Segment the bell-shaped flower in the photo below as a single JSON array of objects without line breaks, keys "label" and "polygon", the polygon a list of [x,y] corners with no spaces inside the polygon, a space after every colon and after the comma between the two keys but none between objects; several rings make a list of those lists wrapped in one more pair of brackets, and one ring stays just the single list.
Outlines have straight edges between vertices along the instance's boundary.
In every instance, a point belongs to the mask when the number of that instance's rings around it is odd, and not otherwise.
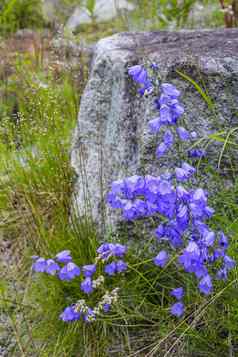
[{"label": "bell-shaped flower", "polygon": [[123,180],[115,180],[117,181],[113,181],[111,187],[111,192],[116,195],[121,194],[125,193],[124,192],[125,186],[125,181]]},{"label": "bell-shaped flower", "polygon": [[132,175],[134,176],[127,177],[124,181],[124,191],[127,199],[133,199],[138,195],[144,194],[143,193],[144,191],[145,181],[144,177],[137,175]]},{"label": "bell-shaped flower", "polygon": [[169,129],[165,131],[163,138],[163,140],[166,146],[169,148],[173,145],[174,139],[174,137],[171,131],[171,129],[170,131]]},{"label": "bell-shaped flower", "polygon": [[209,231],[203,238],[203,243],[208,247],[209,247],[213,246],[216,238],[215,233],[213,231]]},{"label": "bell-shaped flower", "polygon": [[46,262],[46,273],[51,274],[49,275],[54,275],[60,270],[60,266],[52,259],[48,259]]},{"label": "bell-shaped flower", "polygon": [[176,189],[177,197],[182,200],[186,202],[189,201],[189,200],[191,196],[190,192],[183,187],[184,186],[178,185]]},{"label": "bell-shaped flower", "polygon": [[81,283],[80,286],[82,291],[87,294],[91,294],[92,293],[94,289],[93,288],[93,283],[90,277],[85,278]]},{"label": "bell-shaped flower", "polygon": [[196,276],[199,280],[200,279],[207,275],[208,273],[208,271],[206,267],[202,262],[197,261],[193,266],[191,270],[191,272],[193,272]]},{"label": "bell-shaped flower", "polygon": [[199,263],[200,265],[200,250],[196,242],[192,241],[190,241],[185,249],[184,249],[182,254],[180,255],[179,260],[180,264],[182,264],[186,272],[194,272],[194,267],[196,267]]},{"label": "bell-shaped flower", "polygon": [[111,243],[104,243],[102,244],[101,244],[97,250],[97,253],[100,255],[101,259],[108,259],[112,254],[112,250],[114,245]]},{"label": "bell-shaped flower", "polygon": [[110,311],[111,307],[111,305],[109,304],[104,304],[102,307],[104,312],[106,313]]},{"label": "bell-shaped flower", "polygon": [[175,172],[176,180],[182,182],[184,182],[188,180],[187,173],[184,169],[180,168],[175,168]]},{"label": "bell-shaped flower", "polygon": [[170,295],[174,297],[178,300],[181,300],[183,298],[184,294],[184,289],[181,287],[173,289],[170,293]]},{"label": "bell-shaped flower", "polygon": [[114,256],[117,257],[122,257],[126,254],[127,250],[127,247],[124,245],[117,243],[115,244],[114,245],[112,251]]},{"label": "bell-shaped flower", "polygon": [[169,259],[168,253],[166,251],[162,250],[163,251],[160,251],[158,255],[153,259],[155,260],[153,260],[155,265],[160,267],[164,267],[168,261]]},{"label": "bell-shaped flower", "polygon": [[57,254],[55,258],[56,258],[57,262],[66,264],[67,263],[72,261],[71,253],[70,250],[65,250]]},{"label": "bell-shaped flower", "polygon": [[107,202],[112,208],[117,209],[122,209],[124,206],[126,202],[126,200],[121,198],[115,194],[112,191],[108,193],[106,198]]},{"label": "bell-shaped flower", "polygon": [[227,255],[225,255],[223,260],[224,262],[224,266],[228,271],[232,269],[236,266],[236,263],[232,258]]},{"label": "bell-shaped flower", "polygon": [[180,204],[177,210],[176,220],[180,229],[183,231],[184,231],[188,228],[189,222],[189,214],[188,207],[186,205]]},{"label": "bell-shaped flower", "polygon": [[182,235],[183,231],[182,227],[180,227],[177,221],[173,220],[172,220],[164,226],[164,231],[165,229],[164,236],[166,237],[170,244],[172,248],[176,249],[182,247],[183,245]]},{"label": "bell-shaped flower", "polygon": [[206,295],[208,295],[212,292],[213,286],[211,278],[209,274],[207,274],[207,275],[203,277],[199,283],[198,287],[200,291],[201,292]]},{"label": "bell-shaped flower", "polygon": [[173,304],[170,309],[171,314],[179,318],[184,314],[184,304],[182,302],[178,302],[174,304]]},{"label": "bell-shaped flower", "polygon": [[186,181],[196,172],[196,169],[187,163],[184,162],[181,168],[176,168],[175,170],[175,174],[177,181],[185,182]]},{"label": "bell-shaped flower", "polygon": [[192,166],[185,162],[182,164],[182,169],[186,171],[188,179],[189,178],[196,172],[196,169]]},{"label": "bell-shaped flower", "polygon": [[96,266],[95,264],[91,264],[89,265],[85,265],[82,267],[83,273],[85,277],[91,277],[94,273],[95,275],[96,270]]},{"label": "bell-shaped flower", "polygon": [[219,280],[227,280],[228,276],[228,272],[226,268],[224,267],[222,268],[217,271],[216,278]]},{"label": "bell-shaped flower", "polygon": [[160,119],[161,118],[156,118],[151,120],[150,120],[148,124],[148,125],[150,132],[150,133],[155,134],[159,133],[160,130],[163,125],[163,124]]},{"label": "bell-shaped flower", "polygon": [[116,262],[112,262],[112,263],[107,264],[104,268],[105,273],[111,276],[115,275],[117,271],[117,266]]},{"label": "bell-shaped flower", "polygon": [[178,127],[177,129],[177,133],[181,141],[186,141],[190,140],[190,134],[186,129],[182,127]]},{"label": "bell-shaped flower", "polygon": [[193,158],[202,158],[206,156],[206,151],[202,149],[192,149],[188,151],[188,157]]},{"label": "bell-shaped flower", "polygon": [[87,311],[83,317],[84,321],[88,323],[90,323],[94,321],[95,321],[96,318],[94,310],[88,307],[88,310]]},{"label": "bell-shaped flower", "polygon": [[143,66],[139,65],[135,65],[130,67],[129,66],[128,73],[132,78],[134,81],[140,84],[144,84],[147,80],[148,77],[146,69]]},{"label": "bell-shaped flower", "polygon": [[102,259],[107,259],[111,256],[119,257],[123,257],[126,253],[127,251],[127,247],[124,245],[117,243],[116,244],[110,243],[104,243],[97,249],[97,253],[99,253]]},{"label": "bell-shaped flower", "polygon": [[180,92],[173,84],[168,83],[165,83],[161,84],[161,89],[164,94],[165,95],[173,98],[177,98],[179,97],[181,93]]},{"label": "bell-shaped flower", "polygon": [[146,80],[139,89],[138,92],[141,96],[146,96],[152,93],[154,88],[151,81],[150,80]]},{"label": "bell-shaped flower", "polygon": [[58,275],[60,279],[60,280],[69,281],[80,275],[81,272],[79,267],[74,263],[73,262],[69,262],[59,271]]},{"label": "bell-shaped flower", "polygon": [[158,241],[160,242],[162,239],[163,238],[165,237],[165,229],[164,224],[160,224],[156,229],[155,231],[155,235]]},{"label": "bell-shaped flower", "polygon": [[164,156],[164,155],[169,149],[169,147],[163,142],[159,144],[156,150],[156,157],[159,159]]},{"label": "bell-shaped flower", "polygon": [[32,266],[33,271],[38,272],[46,272],[47,267],[47,263],[46,259],[39,257],[40,258],[36,258],[35,261]]},{"label": "bell-shaped flower", "polygon": [[80,313],[75,311],[73,306],[68,306],[70,307],[66,307],[64,311],[61,313],[60,318],[62,321],[67,322],[71,322],[76,321],[80,319],[81,315]]},{"label": "bell-shaped flower", "polygon": [[125,272],[127,269],[127,263],[126,263],[122,260],[120,260],[116,262],[116,272],[119,273]]},{"label": "bell-shaped flower", "polygon": [[227,236],[222,232],[220,234],[220,239],[219,237],[218,243],[221,248],[225,250],[228,248],[228,244],[229,245]]}]

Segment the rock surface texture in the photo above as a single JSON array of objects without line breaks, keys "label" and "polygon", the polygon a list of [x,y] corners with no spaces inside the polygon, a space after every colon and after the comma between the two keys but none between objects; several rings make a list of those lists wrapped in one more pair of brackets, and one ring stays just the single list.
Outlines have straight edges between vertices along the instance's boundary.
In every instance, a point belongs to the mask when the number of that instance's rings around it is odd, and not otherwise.
[{"label": "rock surface texture", "polygon": [[[72,163],[77,175],[77,182],[75,186],[75,201],[80,214],[85,213],[86,202],[90,202],[93,218],[101,225],[107,216],[107,223],[113,223],[117,218],[116,213],[105,206],[105,196],[109,189],[112,181],[132,174],[158,174],[163,167],[173,167],[178,165],[177,151],[172,152],[169,156],[162,160],[155,160],[155,148],[160,139],[149,134],[147,125],[149,120],[157,116],[153,108],[153,102],[156,97],[156,92],[150,98],[141,98],[137,93],[136,89],[127,74],[128,67],[135,64],[155,61],[159,66],[163,81],[175,84],[182,91],[181,100],[185,107],[185,114],[182,120],[189,130],[196,130],[200,137],[206,138],[209,134],[223,130],[227,130],[238,125],[238,29],[229,30],[168,32],[140,33],[123,33],[101,40],[96,47],[89,80],[82,98],[77,128],[74,135],[72,155]],[[208,148],[208,157],[217,164],[222,147],[217,150],[218,145],[214,140]],[[192,83],[180,76],[177,71],[189,76],[199,84],[208,98],[206,102]]]}]

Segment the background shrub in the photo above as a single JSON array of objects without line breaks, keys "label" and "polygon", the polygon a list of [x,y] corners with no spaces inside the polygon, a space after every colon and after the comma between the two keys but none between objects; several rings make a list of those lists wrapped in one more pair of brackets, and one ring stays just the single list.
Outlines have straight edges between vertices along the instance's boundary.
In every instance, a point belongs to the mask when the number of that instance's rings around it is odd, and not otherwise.
[{"label": "background shrub", "polygon": [[38,28],[42,27],[43,23],[44,23],[42,9],[42,0],[0,0],[0,34],[5,35],[8,33],[15,33],[18,29],[29,28]]}]

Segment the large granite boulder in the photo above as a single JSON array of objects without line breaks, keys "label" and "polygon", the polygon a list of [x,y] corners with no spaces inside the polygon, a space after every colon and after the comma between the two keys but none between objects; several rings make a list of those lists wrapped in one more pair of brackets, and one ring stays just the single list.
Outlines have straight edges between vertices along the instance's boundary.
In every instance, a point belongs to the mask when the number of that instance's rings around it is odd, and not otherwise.
[{"label": "large granite boulder", "polygon": [[[149,61],[158,63],[163,80],[173,83],[183,92],[181,98],[186,111],[183,119],[188,129],[197,131],[200,137],[206,137],[210,134],[218,131],[227,130],[238,125],[237,109],[238,105],[238,29],[225,30],[221,29],[212,31],[155,32],[151,33],[122,33],[99,41],[94,54],[90,77],[81,102],[78,124],[74,137],[72,155],[72,163],[77,175],[77,181],[75,187],[75,201],[79,214],[84,214],[86,209],[91,210],[94,219],[101,224],[105,222],[114,222],[117,218],[116,214],[105,205],[105,196],[108,191],[112,181],[130,175],[148,173],[159,173],[163,167],[173,167],[177,164],[178,154],[175,150],[163,160],[155,161],[155,147],[160,138],[155,142],[155,137],[149,134],[147,125],[149,120],[155,117],[153,101],[156,97],[143,98],[139,97],[133,84],[127,73],[128,66]],[[219,147],[222,143],[213,141],[208,150],[209,157],[216,165],[221,151]],[[176,71],[177,69],[197,82],[204,91],[202,96],[197,88],[189,81],[181,77]],[[219,165],[226,159],[224,150],[224,155]]]}]

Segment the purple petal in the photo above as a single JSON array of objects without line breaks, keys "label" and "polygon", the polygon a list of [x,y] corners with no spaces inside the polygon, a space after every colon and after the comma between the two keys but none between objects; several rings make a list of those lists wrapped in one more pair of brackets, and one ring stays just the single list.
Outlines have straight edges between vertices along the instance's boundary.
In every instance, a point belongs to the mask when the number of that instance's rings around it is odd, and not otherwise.
[{"label": "purple petal", "polygon": [[178,302],[172,305],[170,310],[171,314],[179,318],[184,314],[184,304],[182,302]]},{"label": "purple petal", "polygon": [[190,135],[188,131],[184,128],[183,127],[179,127],[177,128],[177,132],[179,136],[179,137],[182,141],[186,141],[190,140]]},{"label": "purple petal", "polygon": [[175,297],[177,300],[181,300],[183,298],[184,294],[184,290],[181,286],[180,288],[176,288],[171,291],[170,294],[170,295]]},{"label": "purple petal", "polygon": [[165,251],[160,251],[160,252],[154,259],[154,261],[153,259],[155,265],[160,267],[164,267],[168,261],[169,257],[167,252]]}]

